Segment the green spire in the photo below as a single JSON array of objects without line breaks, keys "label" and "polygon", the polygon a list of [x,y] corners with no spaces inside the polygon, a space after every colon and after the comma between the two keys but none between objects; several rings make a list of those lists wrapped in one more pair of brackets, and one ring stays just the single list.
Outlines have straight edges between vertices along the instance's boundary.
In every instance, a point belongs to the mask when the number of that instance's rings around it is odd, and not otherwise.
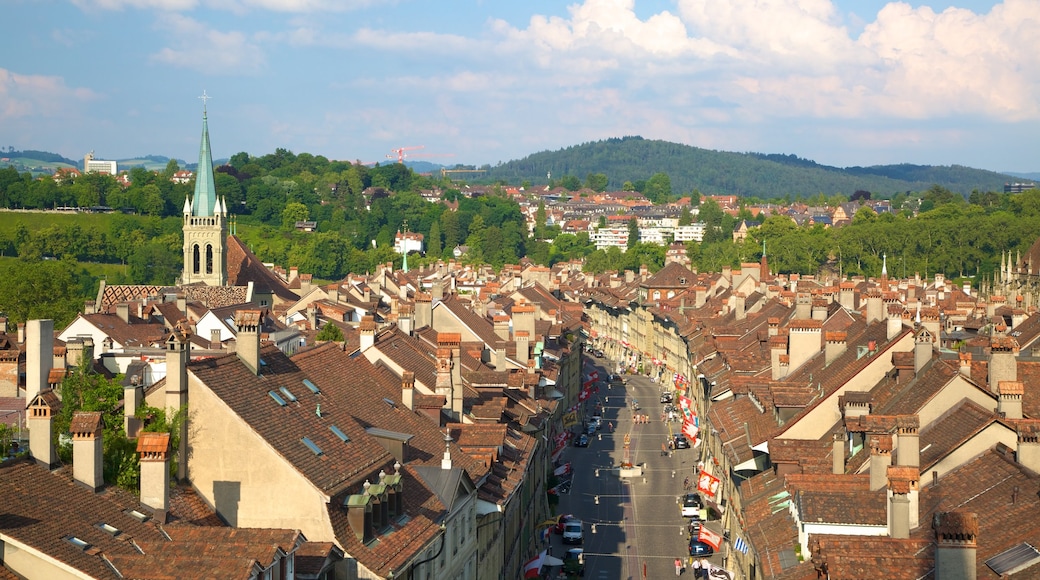
[{"label": "green spire", "polygon": [[195,189],[192,201],[193,212],[194,216],[213,216],[216,199],[215,184],[213,174],[213,165],[210,147],[207,116],[205,103],[209,98],[204,91],[203,95],[199,98],[203,100],[204,105],[202,137],[196,174]]}]

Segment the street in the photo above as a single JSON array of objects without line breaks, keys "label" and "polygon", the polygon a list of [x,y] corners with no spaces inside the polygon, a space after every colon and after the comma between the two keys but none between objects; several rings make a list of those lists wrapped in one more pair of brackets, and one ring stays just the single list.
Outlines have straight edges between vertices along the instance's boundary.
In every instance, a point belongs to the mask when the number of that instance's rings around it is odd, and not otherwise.
[{"label": "street", "polygon": [[[681,516],[678,498],[684,493],[683,483],[686,476],[694,483],[700,449],[676,449],[669,454],[662,451],[662,445],[681,424],[662,422],[661,384],[639,375],[623,375],[629,384],[607,388],[605,378],[615,369],[605,366],[611,362],[589,356],[588,361],[596,363],[603,385],[588,403],[586,418],[591,416],[598,398],[603,408],[603,428],[592,436],[588,448],[569,446],[561,461],[570,462],[574,472],[570,494],[562,494],[557,513],[574,515],[584,522],[584,544],[579,546],[563,544],[560,535],[552,534],[552,554],[561,558],[568,548],[581,547],[585,550],[586,578],[603,579],[627,578],[634,580],[675,577],[674,559],[678,557],[688,559],[687,519]],[[618,468],[624,457],[624,438],[630,434],[630,462],[643,467],[643,476],[621,479]],[[634,422],[634,414],[647,416],[648,423]],[[632,411],[633,400],[638,401],[640,410]],[[613,433],[608,428],[607,423],[614,423]],[[683,578],[693,576],[688,568]]]}]

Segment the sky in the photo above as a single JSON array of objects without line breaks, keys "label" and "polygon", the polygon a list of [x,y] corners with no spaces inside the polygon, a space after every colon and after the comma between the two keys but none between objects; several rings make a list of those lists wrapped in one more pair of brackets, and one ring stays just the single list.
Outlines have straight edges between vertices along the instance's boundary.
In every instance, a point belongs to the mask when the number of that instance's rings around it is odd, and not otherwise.
[{"label": "sky", "polygon": [[906,163],[967,166],[997,171],[1040,172],[1040,0],[937,0],[901,2],[866,0],[582,0],[572,3],[544,0],[2,0],[4,31],[0,38],[0,149],[39,149],[79,160],[90,150],[100,159],[125,159],[150,154],[197,161],[204,93],[214,159],[244,152],[259,156],[283,148],[339,160],[386,163],[401,148],[407,159],[446,164],[497,164],[540,152],[631,134],[721,151],[792,154],[837,167]]}]

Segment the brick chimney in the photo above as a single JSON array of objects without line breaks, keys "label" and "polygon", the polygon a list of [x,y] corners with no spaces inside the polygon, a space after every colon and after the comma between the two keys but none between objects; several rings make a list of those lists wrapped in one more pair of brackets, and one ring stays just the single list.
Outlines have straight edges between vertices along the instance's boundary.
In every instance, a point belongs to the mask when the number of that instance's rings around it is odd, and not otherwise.
[{"label": "brick chimney", "polygon": [[891,465],[891,458],[893,447],[893,440],[891,435],[887,433],[870,433],[868,437],[868,443],[870,448],[869,471],[870,480],[869,485],[871,491],[879,490],[885,487],[888,482],[888,469]]},{"label": "brick chimney", "polygon": [[166,523],[166,515],[169,508],[169,477],[171,440],[168,433],[145,432],[140,434],[137,443],[137,451],[140,455],[140,495],[141,503],[153,510],[153,517],[160,523]]},{"label": "brick chimney", "polygon": [[103,468],[102,413],[97,411],[91,412],[79,411],[74,414],[69,427],[73,442],[73,479],[95,492],[104,485],[102,469]]},{"label": "brick chimney", "polygon": [[1023,419],[1023,406],[1022,401],[1024,393],[1024,383],[1020,381],[1002,381],[998,383],[998,412],[1008,419]]},{"label": "brick chimney", "polygon": [[260,370],[260,358],[259,354],[260,346],[259,338],[262,321],[262,312],[258,310],[243,310],[236,313],[235,323],[238,330],[236,340],[236,351],[239,358],[253,374],[258,375]]},{"label": "brick chimney", "polygon": [[375,343],[376,325],[374,318],[375,316],[368,315],[363,316],[359,326],[360,342],[359,350],[363,352],[373,347]]},{"label": "brick chimney", "polygon": [[910,530],[918,526],[919,512],[918,498],[919,480],[918,468],[902,466],[892,466],[887,469],[888,489],[888,524],[889,536],[893,538],[905,539],[909,537]]},{"label": "brick chimney", "polygon": [[976,552],[979,527],[977,514],[973,512],[954,511],[934,513],[932,526],[936,536],[935,567],[934,580],[976,580],[977,574]]},{"label": "brick chimney", "polygon": [[[167,374],[166,378],[165,407],[168,419],[177,412],[188,405],[188,377],[186,365],[190,356],[190,342],[191,330],[185,321],[175,326],[166,342],[166,366]],[[177,478],[182,481],[187,478],[187,417],[181,424],[179,435]]]},{"label": "brick chimney", "polygon": [[414,372],[410,371],[404,371],[402,374],[402,402],[404,406],[410,410],[414,410],[414,385],[415,381],[414,376]]},{"label": "brick chimney", "polygon": [[49,374],[53,364],[53,347],[54,341],[53,320],[47,319],[28,320],[25,329],[25,335],[24,340],[26,352],[26,401],[32,401],[39,393],[47,388]]},{"label": "brick chimney", "polygon": [[37,394],[29,403],[27,409],[27,425],[30,431],[29,438],[30,455],[39,463],[51,469],[58,463],[58,459],[53,440],[53,418],[61,410],[61,402],[56,393],[51,389],[45,389]]}]

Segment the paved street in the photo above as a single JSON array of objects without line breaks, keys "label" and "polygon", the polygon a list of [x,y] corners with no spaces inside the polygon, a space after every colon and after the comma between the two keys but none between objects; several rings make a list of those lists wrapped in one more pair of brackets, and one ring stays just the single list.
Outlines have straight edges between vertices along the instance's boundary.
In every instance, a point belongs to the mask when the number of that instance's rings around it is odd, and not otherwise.
[{"label": "paved street", "polygon": [[[623,375],[629,381],[626,387],[601,388],[597,396],[603,405],[603,427],[592,439],[588,448],[569,447],[564,453],[564,461],[570,461],[575,472],[571,492],[562,496],[558,513],[573,514],[585,522],[586,578],[603,579],[627,578],[633,580],[675,577],[674,558],[688,555],[688,537],[677,499],[683,492],[683,481],[686,476],[693,482],[700,451],[696,449],[676,449],[670,457],[663,455],[661,445],[680,424],[661,422],[660,385],[643,376]],[[630,434],[631,462],[644,465],[644,476],[621,480],[616,467],[623,461],[624,434]],[[571,546],[563,545],[560,536],[552,535],[553,554],[559,557]],[[612,371],[608,361],[589,358],[597,363],[601,381]],[[634,423],[633,413],[649,415],[649,424]],[[634,412],[630,406],[634,398],[642,409]],[[615,428],[612,434],[608,429],[606,422],[612,422]],[[589,400],[589,416],[596,401]],[[683,578],[692,577],[688,569]]]}]

